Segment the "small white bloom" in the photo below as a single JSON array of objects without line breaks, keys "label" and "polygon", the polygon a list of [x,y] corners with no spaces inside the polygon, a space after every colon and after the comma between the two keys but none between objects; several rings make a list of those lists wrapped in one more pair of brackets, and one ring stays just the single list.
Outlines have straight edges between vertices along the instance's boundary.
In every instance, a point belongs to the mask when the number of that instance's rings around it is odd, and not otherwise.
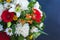
[{"label": "small white bloom", "polygon": [[13,35],[12,30],[11,28],[6,28],[5,33],[6,31],[7,35],[12,36]]},{"label": "small white bloom", "polygon": [[38,28],[34,27],[32,27],[31,32],[31,33],[35,32],[39,32]]},{"label": "small white bloom", "polygon": [[3,29],[3,25],[0,24],[0,31],[4,30]]},{"label": "small white bloom", "polygon": [[29,24],[27,23],[26,22],[23,26],[20,22],[20,24],[17,24],[15,34],[19,35],[20,36],[21,35],[25,37],[27,37],[29,34]]},{"label": "small white bloom", "polygon": [[36,1],[36,5],[35,3],[34,8],[38,8],[38,10],[40,6],[38,1],[37,3]]},{"label": "small white bloom", "polygon": [[40,28],[41,30],[44,24],[42,23],[40,23]]}]

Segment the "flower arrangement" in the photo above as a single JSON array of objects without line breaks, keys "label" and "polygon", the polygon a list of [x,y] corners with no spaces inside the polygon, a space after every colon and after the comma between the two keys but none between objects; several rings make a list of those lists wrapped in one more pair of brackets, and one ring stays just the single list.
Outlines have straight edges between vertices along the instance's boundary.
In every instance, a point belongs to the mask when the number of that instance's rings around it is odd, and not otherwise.
[{"label": "flower arrangement", "polygon": [[38,1],[34,0],[29,0],[31,1],[25,0],[0,0],[0,40],[33,40],[38,37],[38,36],[42,34],[46,34],[47,33],[43,32],[44,26],[44,22],[43,24],[45,17],[46,17],[44,12],[42,12],[40,8],[42,7],[40,6]]}]

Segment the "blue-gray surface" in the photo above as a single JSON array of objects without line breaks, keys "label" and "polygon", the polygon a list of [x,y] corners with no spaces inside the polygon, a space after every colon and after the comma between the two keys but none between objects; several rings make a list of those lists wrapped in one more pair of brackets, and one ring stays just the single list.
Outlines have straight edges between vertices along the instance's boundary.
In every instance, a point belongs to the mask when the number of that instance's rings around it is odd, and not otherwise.
[{"label": "blue-gray surface", "polygon": [[42,7],[42,10],[45,11],[46,15],[47,16],[45,20],[45,26],[46,24],[45,29],[44,31],[49,34],[47,35],[49,36],[43,35],[39,36],[36,40],[60,40],[60,0],[38,0],[40,3]]}]

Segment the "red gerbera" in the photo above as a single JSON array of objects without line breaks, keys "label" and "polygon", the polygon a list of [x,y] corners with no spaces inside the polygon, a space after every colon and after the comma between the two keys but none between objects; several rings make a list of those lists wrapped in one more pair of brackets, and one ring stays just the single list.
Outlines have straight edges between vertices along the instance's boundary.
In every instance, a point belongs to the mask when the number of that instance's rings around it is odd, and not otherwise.
[{"label": "red gerbera", "polygon": [[14,13],[15,12],[9,12],[8,10],[4,10],[1,16],[2,20],[5,22],[9,22],[13,21]]},{"label": "red gerbera", "polygon": [[42,22],[41,21],[42,15],[41,17],[41,12],[38,11],[40,10],[34,9],[33,10],[33,14],[32,19],[36,21],[38,23]]},{"label": "red gerbera", "polygon": [[10,40],[10,37],[4,32],[0,32],[0,40]]}]

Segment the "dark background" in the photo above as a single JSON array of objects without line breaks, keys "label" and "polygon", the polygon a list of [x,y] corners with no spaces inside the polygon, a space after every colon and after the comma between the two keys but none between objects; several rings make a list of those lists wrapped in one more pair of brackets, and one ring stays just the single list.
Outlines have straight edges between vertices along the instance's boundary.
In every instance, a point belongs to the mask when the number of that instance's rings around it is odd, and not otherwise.
[{"label": "dark background", "polygon": [[49,36],[43,35],[39,36],[36,40],[60,40],[60,0],[38,0],[41,6],[42,6],[42,10],[45,12],[47,17],[46,18],[44,24],[45,22],[45,30],[44,30],[48,35]]}]

